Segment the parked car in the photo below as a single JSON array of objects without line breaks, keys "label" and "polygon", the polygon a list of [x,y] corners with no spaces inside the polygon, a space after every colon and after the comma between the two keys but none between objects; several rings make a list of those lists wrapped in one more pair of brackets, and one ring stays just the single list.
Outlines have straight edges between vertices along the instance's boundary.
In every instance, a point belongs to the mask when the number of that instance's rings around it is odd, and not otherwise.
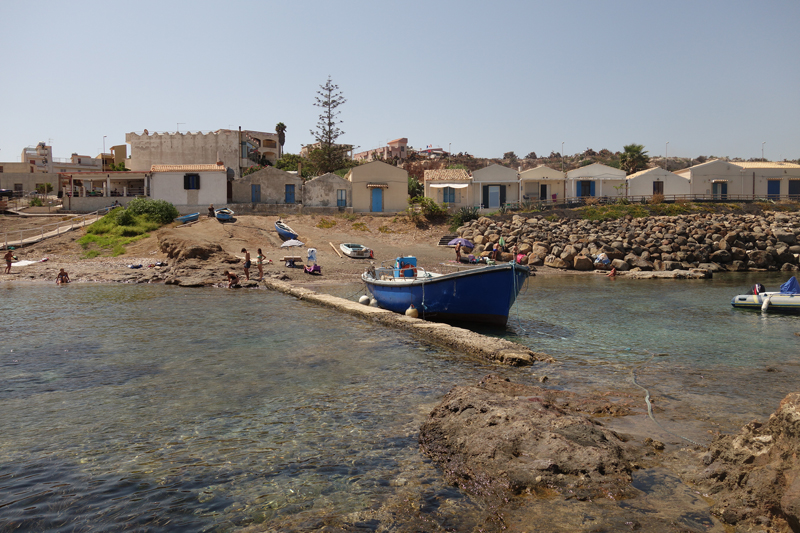
[{"label": "parked car", "polygon": [[13,197],[14,194],[12,189],[0,189],[0,198],[5,197],[9,198],[9,199]]}]

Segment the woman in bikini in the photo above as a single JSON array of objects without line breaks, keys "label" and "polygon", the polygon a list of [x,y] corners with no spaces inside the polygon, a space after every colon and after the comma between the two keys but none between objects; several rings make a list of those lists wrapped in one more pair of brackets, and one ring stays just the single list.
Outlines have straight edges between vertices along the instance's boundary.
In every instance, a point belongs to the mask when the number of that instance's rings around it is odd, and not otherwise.
[{"label": "woman in bikini", "polygon": [[257,266],[259,274],[259,276],[258,281],[264,280],[263,279],[263,263],[264,257],[261,249],[259,247],[258,249],[257,262]]}]

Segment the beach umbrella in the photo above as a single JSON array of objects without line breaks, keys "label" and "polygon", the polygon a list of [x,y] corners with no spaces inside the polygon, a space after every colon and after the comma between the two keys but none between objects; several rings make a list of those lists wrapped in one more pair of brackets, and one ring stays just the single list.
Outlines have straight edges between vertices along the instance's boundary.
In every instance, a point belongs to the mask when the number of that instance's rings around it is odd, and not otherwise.
[{"label": "beach umbrella", "polygon": [[304,246],[304,243],[298,240],[295,239],[291,239],[286,241],[281,244],[281,248],[294,247]]},{"label": "beach umbrella", "polygon": [[463,246],[461,247],[470,248],[474,248],[474,245],[470,241],[460,237],[459,237],[452,240],[447,244],[449,245],[454,246],[459,243]]}]

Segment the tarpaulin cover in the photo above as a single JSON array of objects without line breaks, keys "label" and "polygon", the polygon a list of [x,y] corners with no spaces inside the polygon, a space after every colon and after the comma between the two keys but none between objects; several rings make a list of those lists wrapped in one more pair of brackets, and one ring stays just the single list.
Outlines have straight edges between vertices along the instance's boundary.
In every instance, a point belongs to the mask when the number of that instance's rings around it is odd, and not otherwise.
[{"label": "tarpaulin cover", "polygon": [[788,281],[781,285],[780,290],[780,294],[800,294],[800,284],[794,276],[788,280]]}]

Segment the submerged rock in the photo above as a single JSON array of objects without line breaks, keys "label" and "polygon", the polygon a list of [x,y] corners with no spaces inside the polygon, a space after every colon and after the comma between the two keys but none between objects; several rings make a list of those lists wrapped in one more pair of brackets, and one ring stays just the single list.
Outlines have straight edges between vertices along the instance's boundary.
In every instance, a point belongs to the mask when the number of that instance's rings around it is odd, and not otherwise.
[{"label": "submerged rock", "polygon": [[621,437],[589,418],[585,413],[627,414],[626,407],[604,401],[575,403],[571,394],[527,385],[515,384],[495,376],[488,376],[475,386],[455,387],[430,414],[420,431],[420,443],[423,451],[439,465],[448,481],[473,494],[491,501],[503,500],[522,492],[540,494],[559,493],[570,498],[591,499],[598,497],[623,497],[630,494],[633,452],[629,451]]}]

